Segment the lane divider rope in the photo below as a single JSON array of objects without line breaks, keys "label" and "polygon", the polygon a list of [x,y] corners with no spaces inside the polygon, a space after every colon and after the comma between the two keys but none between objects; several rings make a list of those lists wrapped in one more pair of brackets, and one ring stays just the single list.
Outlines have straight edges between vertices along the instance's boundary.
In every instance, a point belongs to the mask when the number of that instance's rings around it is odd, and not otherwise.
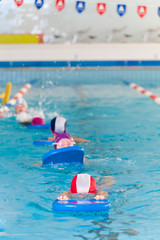
[{"label": "lane divider rope", "polygon": [[9,99],[9,102],[5,105],[0,108],[0,114],[5,113],[3,112],[8,112],[11,107],[11,106],[15,105],[16,102],[18,98],[22,97],[31,87],[32,85],[29,83],[27,83],[24,87],[23,85],[23,89],[22,87],[10,101]]},{"label": "lane divider rope", "polygon": [[150,98],[158,104],[160,104],[160,97],[157,96],[153,93],[134,83],[123,82],[125,83],[125,84],[129,86],[133,89]]}]

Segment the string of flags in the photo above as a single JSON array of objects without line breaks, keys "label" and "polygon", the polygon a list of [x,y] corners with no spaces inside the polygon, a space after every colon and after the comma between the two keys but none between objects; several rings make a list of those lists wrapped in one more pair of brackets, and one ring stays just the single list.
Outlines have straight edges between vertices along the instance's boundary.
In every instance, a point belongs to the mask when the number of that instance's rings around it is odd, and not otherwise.
[{"label": "string of flags", "polygon": [[[117,12],[117,14],[121,17],[123,17],[127,12],[127,5],[125,4],[117,4],[116,8]],[[98,2],[97,4],[96,2],[97,8],[96,7],[98,15],[103,15],[107,10],[107,4],[103,2]],[[84,1],[76,1],[75,4],[75,8],[79,14],[80,14],[85,11],[86,7],[86,2]],[[144,6],[140,5],[138,6],[137,7],[137,13],[141,19],[142,18],[147,14],[147,6]],[[60,12],[61,11],[65,8],[65,1],[67,0],[55,0],[55,5],[56,9]],[[41,9],[44,4],[44,0],[33,0],[35,1],[35,5],[37,9]],[[20,7],[22,5],[24,0],[14,0],[17,6],[18,7]],[[160,7],[158,7],[157,13],[160,18]]]},{"label": "string of flags", "polygon": [[43,6],[44,2],[44,0],[35,0],[35,5],[37,8],[38,9],[39,9]]}]

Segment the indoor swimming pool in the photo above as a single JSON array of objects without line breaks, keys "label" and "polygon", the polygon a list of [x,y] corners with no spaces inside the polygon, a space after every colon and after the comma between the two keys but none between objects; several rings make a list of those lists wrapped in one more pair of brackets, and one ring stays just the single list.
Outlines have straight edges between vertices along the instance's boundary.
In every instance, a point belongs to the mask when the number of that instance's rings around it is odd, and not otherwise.
[{"label": "indoor swimming pool", "polygon": [[[135,82],[159,96],[160,96],[160,71],[146,70],[117,71],[108,70],[107,75],[105,70],[96,71],[65,71],[37,70],[11,71],[1,70],[0,94],[2,93],[7,82],[12,82],[12,97],[26,83],[34,79],[35,83],[24,97],[28,104],[28,108],[34,111],[43,113],[45,117],[45,122],[49,123],[54,116],[64,116],[67,120],[67,130],[71,135],[91,140],[89,142],[76,145],[84,147],[85,159],[84,165],[61,165],[45,167],[41,167],[41,162],[44,154],[53,149],[53,146],[33,146],[33,141],[51,136],[50,129],[29,129],[15,120],[14,105],[7,115],[0,120],[0,184],[1,188],[0,215],[0,238],[6,240],[10,239],[17,240],[38,240],[43,239],[54,240],[99,240],[103,239],[112,240],[144,239],[149,240],[158,240],[160,233],[159,199],[160,195],[160,150],[159,146],[160,136],[160,107],[152,100],[125,85],[123,81]],[[72,178],[79,173],[87,173],[93,176],[97,181],[97,185],[101,184],[105,176],[113,177],[116,182],[109,190],[109,199],[111,206],[109,212],[75,213],[60,213],[52,211],[52,202],[64,191],[69,190]]]}]

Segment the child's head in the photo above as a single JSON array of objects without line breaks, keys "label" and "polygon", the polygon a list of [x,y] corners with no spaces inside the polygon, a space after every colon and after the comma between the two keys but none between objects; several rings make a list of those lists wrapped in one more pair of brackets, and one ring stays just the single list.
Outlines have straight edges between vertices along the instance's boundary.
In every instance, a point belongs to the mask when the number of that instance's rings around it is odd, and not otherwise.
[{"label": "child's head", "polygon": [[65,133],[66,131],[66,125],[67,123],[65,118],[61,117],[56,117],[51,120],[50,128],[52,133],[54,134],[61,133]]},{"label": "child's head", "polygon": [[57,134],[55,138],[55,143],[57,143],[53,146],[55,146],[55,149],[57,149],[61,148],[74,146],[75,143],[72,137],[67,133],[61,133]]},{"label": "child's head", "polygon": [[18,99],[17,100],[15,106],[15,111],[16,115],[17,113],[26,112],[27,108],[27,103],[25,99],[21,98],[20,98]]},{"label": "child's head", "polygon": [[72,179],[70,191],[72,193],[95,193],[97,189],[96,188],[96,182],[95,180],[91,175],[87,174],[78,174]]},{"label": "child's head", "polygon": [[34,125],[44,125],[45,124],[44,119],[43,119],[39,117],[35,117],[37,118],[33,118],[31,124]]}]

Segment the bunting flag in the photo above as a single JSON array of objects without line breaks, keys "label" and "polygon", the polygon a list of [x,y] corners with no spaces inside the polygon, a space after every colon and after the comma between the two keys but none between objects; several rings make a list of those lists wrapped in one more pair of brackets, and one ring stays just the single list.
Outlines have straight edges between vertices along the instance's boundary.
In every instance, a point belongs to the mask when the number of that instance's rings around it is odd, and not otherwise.
[{"label": "bunting flag", "polygon": [[58,11],[62,11],[64,9],[65,5],[65,0],[56,0],[56,7]]},{"label": "bunting flag", "polygon": [[15,2],[17,6],[18,7],[19,7],[23,4],[23,0],[15,0]]},{"label": "bunting flag", "polygon": [[106,4],[104,3],[97,3],[97,12],[101,15],[103,15],[106,10]]},{"label": "bunting flag", "polygon": [[158,7],[158,15],[160,18],[160,7]]},{"label": "bunting flag", "polygon": [[145,6],[138,6],[137,11],[139,16],[142,18],[146,15],[147,11],[147,7]]},{"label": "bunting flag", "polygon": [[118,15],[122,17],[126,12],[126,5],[118,4],[117,7],[117,13],[120,14]]},{"label": "bunting flag", "polygon": [[35,6],[36,6],[38,10],[43,6],[44,2],[44,0],[35,0]]},{"label": "bunting flag", "polygon": [[77,1],[76,4],[76,11],[77,9],[78,13],[82,13],[85,9],[85,4],[87,4],[83,1]]}]

